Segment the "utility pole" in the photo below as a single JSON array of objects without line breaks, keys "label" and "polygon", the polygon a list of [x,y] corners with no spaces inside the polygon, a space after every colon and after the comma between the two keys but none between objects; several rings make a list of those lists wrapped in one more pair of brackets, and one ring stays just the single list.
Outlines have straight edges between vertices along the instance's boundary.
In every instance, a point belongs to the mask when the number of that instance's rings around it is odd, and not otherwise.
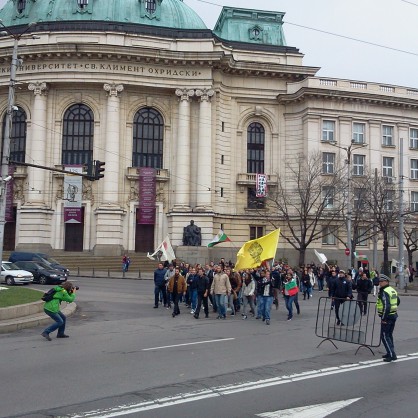
[{"label": "utility pole", "polygon": [[10,71],[10,75],[8,93],[8,99],[6,115],[6,119],[3,142],[3,150],[1,162],[0,179],[0,262],[2,262],[3,255],[4,237],[5,225],[6,221],[5,217],[6,213],[6,184],[11,178],[9,174],[10,143],[11,141],[13,117],[13,112],[15,108],[15,92],[16,76],[18,64],[18,42],[20,39],[35,23],[29,24],[25,30],[18,34],[12,33],[0,20],[0,25],[4,30],[0,35],[7,35],[13,38],[13,47]]},{"label": "utility pole", "polygon": [[404,208],[403,195],[404,191],[403,188],[404,184],[403,173],[403,138],[400,138],[399,149],[399,223],[399,254],[398,256],[399,260],[398,265],[399,284],[399,288],[407,290],[407,286],[405,278],[404,267]]},{"label": "utility pole", "polygon": [[[352,213],[351,190],[351,178],[352,180],[351,163],[352,151],[362,148],[366,146],[366,144],[358,144],[353,142],[347,147],[339,146],[333,143],[331,144],[334,146],[345,151],[347,155],[347,157],[345,161],[347,165],[347,222],[347,241],[346,245],[347,263],[347,271],[353,267],[352,262],[353,258],[352,247]],[[354,149],[353,146],[357,146]]]}]

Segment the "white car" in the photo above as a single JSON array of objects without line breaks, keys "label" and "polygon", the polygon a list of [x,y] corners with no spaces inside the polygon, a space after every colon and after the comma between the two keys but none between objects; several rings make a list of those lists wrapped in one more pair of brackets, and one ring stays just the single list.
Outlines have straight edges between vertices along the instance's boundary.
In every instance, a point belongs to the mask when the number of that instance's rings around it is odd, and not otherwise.
[{"label": "white car", "polygon": [[19,284],[28,284],[33,282],[33,274],[25,270],[21,270],[11,262],[2,261],[1,272],[1,276],[8,286]]}]

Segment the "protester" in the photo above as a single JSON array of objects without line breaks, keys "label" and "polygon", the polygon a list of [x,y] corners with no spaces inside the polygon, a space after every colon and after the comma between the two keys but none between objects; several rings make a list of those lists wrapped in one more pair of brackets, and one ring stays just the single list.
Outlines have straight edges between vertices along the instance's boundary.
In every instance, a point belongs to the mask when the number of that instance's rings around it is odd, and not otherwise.
[{"label": "protester", "polygon": [[243,274],[243,284],[242,288],[243,302],[243,311],[242,316],[244,320],[248,318],[247,311],[247,307],[249,303],[251,310],[253,317],[255,314],[255,307],[254,302],[255,286],[256,288],[255,282],[251,274],[250,274],[248,270]]},{"label": "protester", "polygon": [[359,305],[361,315],[366,315],[367,313],[367,306],[368,296],[371,292],[373,285],[372,281],[368,278],[366,272],[363,272],[361,277],[357,282],[356,287],[357,285],[357,295],[358,307]]},{"label": "protester", "polygon": [[218,315],[217,319],[226,319],[226,299],[231,293],[231,285],[228,277],[222,270],[221,266],[217,265],[215,268],[216,273],[215,273],[211,287],[210,292],[215,296],[216,304],[218,311]]},{"label": "protester", "polygon": [[194,316],[198,320],[199,316],[202,303],[204,308],[205,318],[209,317],[208,301],[208,297],[210,288],[209,278],[205,275],[203,267],[198,267],[198,273],[196,282],[197,294],[197,306],[195,311]]},{"label": "protester", "polygon": [[160,291],[162,294],[163,302],[165,307],[167,306],[167,302],[166,285],[165,278],[166,270],[162,262],[158,263],[158,267],[154,272],[154,293],[155,299],[154,308],[158,308],[159,303],[159,299]]},{"label": "protester", "polygon": [[179,303],[179,299],[180,295],[185,295],[187,287],[185,279],[180,273],[180,268],[175,268],[174,274],[170,279],[168,285],[168,290],[172,296],[173,302],[173,307],[174,305],[172,316],[173,318],[180,314]]},{"label": "protester", "polygon": [[352,286],[351,282],[346,279],[345,275],[345,271],[341,270],[340,269],[338,279],[332,282],[331,295],[334,302],[337,325],[345,325],[341,321],[339,314],[339,310],[341,305],[347,300],[353,299],[352,290]]}]

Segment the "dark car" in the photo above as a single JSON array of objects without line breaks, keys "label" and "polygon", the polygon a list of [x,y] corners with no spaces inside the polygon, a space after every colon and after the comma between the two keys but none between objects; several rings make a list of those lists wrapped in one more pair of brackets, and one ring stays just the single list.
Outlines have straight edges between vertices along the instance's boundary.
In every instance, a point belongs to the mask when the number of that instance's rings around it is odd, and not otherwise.
[{"label": "dark car", "polygon": [[31,272],[33,275],[33,282],[43,284],[59,284],[67,280],[67,276],[60,271],[51,268],[47,265],[43,263],[34,261],[16,261],[14,264],[21,269]]},{"label": "dark car", "polygon": [[69,273],[69,269],[63,266],[56,260],[47,254],[43,253],[29,252],[19,251],[15,251],[10,254],[9,261],[13,263],[17,261],[32,261],[39,262],[48,266],[49,268],[58,270],[68,276],[70,272]]}]

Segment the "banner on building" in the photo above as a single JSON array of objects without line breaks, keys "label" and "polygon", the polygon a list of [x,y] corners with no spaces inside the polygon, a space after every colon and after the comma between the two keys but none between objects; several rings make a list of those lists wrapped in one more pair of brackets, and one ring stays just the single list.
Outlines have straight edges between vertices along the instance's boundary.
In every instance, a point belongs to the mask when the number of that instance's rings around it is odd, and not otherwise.
[{"label": "banner on building", "polygon": [[[14,182],[13,177],[10,181],[6,182],[5,187],[6,191],[6,197],[5,218],[5,222],[15,222],[15,218],[13,210],[13,202],[14,186]],[[15,171],[15,166],[9,164],[8,171],[9,176],[13,176],[13,175]]]},{"label": "banner on building", "polygon": [[[64,223],[82,223],[82,176],[69,174],[64,174]],[[64,168],[66,171],[70,171],[74,173],[82,173],[82,166],[73,166],[67,166]]]},{"label": "banner on building", "polygon": [[139,180],[139,203],[137,213],[137,224],[154,225],[156,216],[156,170],[153,168],[146,167],[138,168]]},{"label": "banner on building", "polygon": [[256,177],[256,197],[259,198],[263,198],[267,196],[267,175],[263,174],[257,174]]}]

